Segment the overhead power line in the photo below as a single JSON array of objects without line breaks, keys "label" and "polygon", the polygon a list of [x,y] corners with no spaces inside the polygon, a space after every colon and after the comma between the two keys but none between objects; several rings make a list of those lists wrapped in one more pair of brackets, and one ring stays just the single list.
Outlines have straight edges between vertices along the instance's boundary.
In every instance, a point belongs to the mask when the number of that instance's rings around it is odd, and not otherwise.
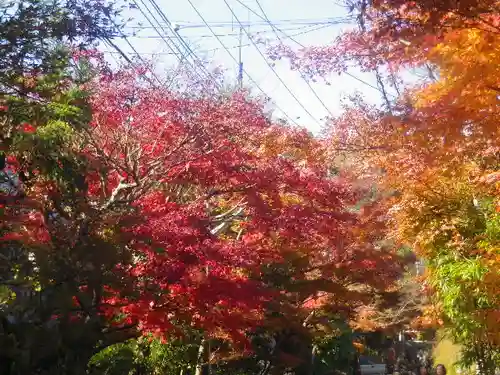
[{"label": "overhead power line", "polygon": [[[331,27],[331,25],[320,25],[315,27],[313,26],[306,26],[308,29],[300,28],[296,30],[303,30],[303,31],[292,34],[287,35],[282,37],[281,39],[288,39],[297,36],[308,34],[313,32]],[[214,34],[206,35],[192,35],[189,37],[196,38],[212,38],[215,36],[221,37],[221,38],[230,36],[234,37],[239,36],[239,33],[232,33],[228,34],[220,34],[212,35]],[[135,39],[162,39],[164,38],[156,35],[127,35],[128,38]],[[240,46],[245,47],[252,46],[252,43],[245,43]],[[241,45],[238,44],[227,48],[231,49],[233,48],[237,48]],[[217,51],[222,48],[214,48],[206,51]],[[177,37],[168,36],[170,37],[164,37],[167,39],[177,39]],[[258,31],[254,36],[260,36]]]},{"label": "overhead power line", "polygon": [[[286,28],[282,28],[279,30],[290,32],[300,30],[305,30],[309,29],[312,30],[318,28],[323,28],[333,26],[329,22],[328,24],[306,25],[299,26]],[[138,30],[131,33],[127,34],[129,37],[146,38],[157,38],[157,36],[143,35],[140,32],[151,29],[153,27],[143,27],[139,28],[134,28],[131,30]],[[265,35],[274,33],[274,29],[262,29],[264,30],[253,31],[251,35]],[[220,37],[238,37],[240,33],[232,32],[224,32],[216,34]],[[192,38],[211,38],[215,37],[211,34],[205,34],[190,34],[189,37]],[[167,39],[177,39],[179,38],[176,34],[171,36],[163,36]]]},{"label": "overhead power line", "polygon": [[[344,73],[348,76],[367,86],[380,92],[382,91],[377,87],[352,74],[346,71]],[[288,39],[289,39],[298,45],[303,48],[308,48],[304,44],[300,42],[291,36],[286,34],[283,29],[275,27],[273,28],[279,31]],[[252,13],[262,19],[266,19],[265,18],[248,6],[241,1],[237,0],[240,4]],[[344,22],[348,20],[355,20],[351,17],[345,17]],[[262,12],[263,11],[261,6],[258,0],[256,0],[257,3]]]},{"label": "overhead power line", "polygon": [[237,16],[234,11],[228,3],[227,0],[224,0],[224,2],[232,14],[234,18],[243,29],[243,30],[261,56],[274,74],[282,84],[292,97],[307,114],[316,122],[321,125],[319,122],[308,110],[300,101],[296,96],[290,89],[276,71],[274,67],[270,64],[265,56],[250,36],[247,30],[245,29]]},{"label": "overhead power line", "polygon": [[[159,27],[164,31],[163,27],[160,22],[145,3],[141,0],[140,0],[143,6],[148,12],[152,18],[149,17],[139,5],[136,0],[132,0],[136,7],[142,14],[146,20],[150,23],[151,27],[155,30],[158,35],[165,43],[169,49],[172,53],[174,55],[178,58],[181,63],[184,57],[182,50],[177,49],[177,52],[175,51],[167,37],[162,34],[158,28]],[[158,24],[156,26],[151,19],[151,18]]]},{"label": "overhead power line", "polygon": [[[145,65],[147,65],[146,62],[128,39],[121,29],[117,26],[112,17],[108,15],[108,17],[116,29],[120,33],[122,37],[132,50],[141,62]],[[133,66],[137,66],[135,64],[122,49],[121,49],[108,37],[104,37],[103,41],[109,46],[116,50],[127,62]],[[152,72],[151,73],[154,79],[161,85],[163,84],[161,80]],[[146,78],[149,82],[154,85],[154,81],[147,77]]]},{"label": "overhead power line", "polygon": [[177,30],[173,28],[172,24],[163,11],[159,6],[155,0],[149,0],[150,2],[164,21],[166,22],[167,26],[173,34],[177,36],[182,46],[188,51],[188,55],[193,56],[195,65],[198,62],[206,75],[211,79],[215,80],[211,73],[206,69],[205,64],[201,60],[194,52],[191,48],[180,35]]},{"label": "overhead power line", "polygon": [[[309,33],[330,27],[330,25],[322,25],[315,28],[312,28],[305,31],[287,36],[282,37],[282,40],[296,36],[304,35]],[[170,52],[138,52],[139,55],[154,56],[178,55],[178,53]],[[250,43],[245,43],[240,45],[239,43],[227,47],[227,49],[231,50],[240,48],[245,47],[254,46]],[[217,47],[219,48],[214,48],[206,50],[201,50],[198,52],[205,53],[210,53],[219,51],[223,49],[222,47]],[[105,51],[105,53],[114,54],[120,54],[119,52],[113,51]],[[149,38],[145,36],[143,37],[135,37],[138,38]],[[212,39],[215,35],[211,35]]]},{"label": "overhead power line", "polygon": [[[132,0],[136,7],[141,13],[144,17],[154,29],[158,35],[165,43],[168,48],[171,52],[171,54],[175,56],[179,61],[179,68],[185,59],[183,51],[177,48],[177,52],[171,44],[169,40],[167,40],[163,34],[157,27],[154,23],[153,20],[163,29],[163,27],[160,22],[146,4],[141,0],[140,0],[143,6],[148,12],[150,14],[151,18],[148,16],[142,8],[137,2],[136,0]],[[168,88],[173,83],[177,74],[177,69],[173,76],[169,79]],[[190,63],[186,59],[186,63]]]},{"label": "overhead power line", "polygon": [[[237,65],[238,61],[235,57],[225,45],[223,41],[217,35],[213,29],[208,23],[191,0],[187,0],[190,5],[202,21],[214,36],[222,47],[228,54]],[[253,79],[244,68],[243,73],[247,76],[251,83],[258,89],[267,97],[269,96],[265,92]],[[277,109],[281,111],[291,122],[298,126],[298,123],[276,104]]]},{"label": "overhead power line", "polygon": [[[139,5],[136,0],[133,0],[136,6],[141,12],[146,19],[154,28],[159,36],[165,43],[170,50],[179,60],[179,66],[185,62],[192,68],[188,71],[198,77],[196,78],[202,81],[206,78],[201,75],[197,66],[200,61],[196,55],[180,36],[181,35],[176,35],[176,32],[170,24],[168,19],[161,9],[158,6],[154,0],[150,1],[159,16],[166,24],[170,32],[177,36],[177,40],[180,41],[181,46],[179,46],[171,39],[169,39],[163,35]],[[139,0],[154,21],[158,24],[161,29],[165,32],[165,28],[145,2],[144,0]],[[202,62],[199,65],[203,72],[205,77],[211,77],[211,75],[205,68]],[[189,55],[193,56],[194,64],[191,63],[188,58]],[[176,79],[177,73],[170,80],[170,85]]]},{"label": "overhead power line", "polygon": [[[299,71],[299,73],[303,81],[306,83],[310,90],[331,117],[334,117],[330,110],[319,96],[316,91],[305,77],[303,73]],[[283,32],[282,31],[282,30],[274,26],[272,22],[269,19],[263,8],[260,3],[259,0],[255,0],[262,14],[262,18],[266,20],[272,28],[274,32],[280,43],[283,43],[281,38],[277,31]],[[243,5],[248,8],[241,0],[236,0],[242,5]],[[254,13],[258,15],[256,12]]]},{"label": "overhead power line", "polygon": [[[283,40],[294,36],[298,36],[307,34],[316,31],[329,27],[331,25],[322,25],[315,28],[310,29],[302,32],[290,35],[286,37],[282,37]],[[171,55],[177,55],[177,53],[167,52],[138,52],[139,55],[150,55],[154,56]],[[244,44],[237,44],[226,47],[230,50],[242,47],[248,47],[253,45],[250,43],[246,43]],[[219,51],[223,49],[222,47],[217,47],[219,48],[214,48],[206,50],[200,50],[200,52],[206,53],[215,52]],[[117,52],[106,52],[112,54],[120,54]],[[138,38],[143,38],[143,37],[135,37]],[[212,34],[211,37],[215,37]],[[145,38],[149,37],[144,37]]]},{"label": "overhead power line", "polygon": [[[310,19],[298,19],[282,20],[270,21],[275,25],[305,25],[313,26],[323,24],[336,24],[354,20],[352,17],[332,17],[334,18],[316,19],[318,20]],[[181,29],[206,28],[206,24],[197,24],[187,21],[172,21],[172,23],[179,25]],[[206,22],[213,28],[232,28],[233,24],[232,22],[210,22]],[[260,21],[256,22],[246,21],[248,22],[242,21],[243,25],[248,27],[267,26],[267,21],[264,22]],[[136,29],[149,28],[151,27],[139,24],[138,24],[136,25],[126,25],[125,28],[131,29],[138,28]]]}]

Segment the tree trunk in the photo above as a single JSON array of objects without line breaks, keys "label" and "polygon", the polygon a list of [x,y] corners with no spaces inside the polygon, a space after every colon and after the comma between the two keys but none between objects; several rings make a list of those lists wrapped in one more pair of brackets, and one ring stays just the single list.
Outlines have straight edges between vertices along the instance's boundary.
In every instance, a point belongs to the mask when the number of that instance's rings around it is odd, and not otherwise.
[{"label": "tree trunk", "polygon": [[314,344],[312,345],[311,356],[311,361],[310,366],[311,366],[310,370],[310,374],[313,375],[314,375],[315,365],[316,354],[318,349],[316,345]]},{"label": "tree trunk", "polygon": [[205,351],[205,346],[206,340],[202,339],[200,343],[199,349],[198,352],[197,361],[195,371],[195,375],[203,375],[203,366]]}]

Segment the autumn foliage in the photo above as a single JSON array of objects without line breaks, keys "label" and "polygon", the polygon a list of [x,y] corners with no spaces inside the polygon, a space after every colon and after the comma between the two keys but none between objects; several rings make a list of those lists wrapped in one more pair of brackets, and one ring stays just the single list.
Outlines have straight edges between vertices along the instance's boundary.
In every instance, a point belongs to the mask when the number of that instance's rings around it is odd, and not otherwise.
[{"label": "autumn foliage", "polygon": [[[0,238],[0,297],[2,301],[0,345],[23,374],[74,363],[84,369],[92,355],[111,345],[151,333],[166,341],[193,335],[198,349],[197,366],[201,369],[204,348],[217,345],[218,358],[242,357],[255,337],[274,345],[263,361],[277,371],[313,364],[315,354],[349,329],[364,330],[441,327],[464,348],[464,363],[476,362],[482,375],[490,375],[500,354],[500,272],[500,181],[499,162],[500,2],[483,0],[458,1],[354,0],[347,3],[358,24],[338,37],[331,45],[298,50],[279,43],[267,51],[273,59],[286,58],[292,67],[311,77],[341,74],[354,67],[375,74],[382,103],[370,104],[359,95],[351,95],[339,116],[328,119],[322,138],[275,121],[265,112],[264,103],[247,91],[217,92],[214,81],[209,88],[181,82],[174,88],[157,86],[148,67],[110,68],[99,53],[80,49],[48,52],[25,67],[24,50],[0,54],[2,60],[11,60],[1,78],[0,108]],[[48,10],[34,6],[18,16],[22,25],[37,24],[35,13]],[[30,49],[42,49],[36,36],[23,34]],[[425,271],[414,277],[416,257],[425,263]],[[108,22],[96,17],[107,36]],[[188,93],[180,93],[181,87],[197,87]],[[419,73],[421,79],[410,81],[409,75]],[[53,34],[59,44],[66,36]],[[48,342],[42,351],[36,345]]]},{"label": "autumn foliage", "polygon": [[[30,248],[38,269],[29,275],[44,289],[64,285],[70,293],[65,296],[69,308],[51,317],[62,322],[68,319],[86,324],[89,319],[98,323],[99,335],[116,331],[154,333],[164,337],[181,334],[186,327],[201,329],[209,336],[246,342],[246,332],[264,324],[266,312],[271,308],[283,309],[296,319],[305,319],[313,310],[318,314],[324,308],[348,319],[396,280],[401,271],[399,259],[390,246],[378,247],[376,242],[387,230],[382,222],[371,222],[368,210],[358,213],[352,209],[365,193],[340,176],[327,176],[327,152],[321,143],[305,131],[274,124],[264,114],[261,104],[243,92],[215,97],[188,97],[148,84],[144,79],[145,70],[125,69],[114,73],[105,69],[83,88],[88,93],[92,116],[89,124],[72,124],[62,120],[20,125],[15,129],[19,140],[7,152],[17,174],[25,173],[31,177],[4,199],[3,243],[22,244]],[[287,282],[296,286],[289,290],[265,270],[289,262],[296,265]],[[48,146],[59,153],[47,164],[40,161]],[[305,303],[319,294],[326,296],[312,304]]]},{"label": "autumn foliage", "polygon": [[[481,371],[488,374],[498,353],[499,338],[498,315],[500,311],[498,221],[500,199],[498,188],[499,127],[498,108],[500,73],[500,5],[498,1],[360,1],[349,2],[350,10],[357,16],[358,26],[344,33],[333,44],[296,51],[287,46],[277,45],[269,50],[272,58],[287,58],[295,68],[314,76],[340,73],[355,65],[363,71],[375,73],[383,103],[382,107],[366,103],[361,96],[355,96],[346,104],[342,115],[333,119],[325,134],[330,146],[330,154],[335,161],[340,152],[346,155],[348,167],[355,176],[372,182],[382,192],[386,206],[386,216],[393,230],[389,237],[400,244],[410,246],[427,264],[425,293],[432,305],[421,309],[430,315],[415,322],[428,324],[430,319],[450,330],[453,338],[464,345],[464,362],[477,360]],[[419,81],[407,82],[405,77],[416,71],[422,77]]]}]

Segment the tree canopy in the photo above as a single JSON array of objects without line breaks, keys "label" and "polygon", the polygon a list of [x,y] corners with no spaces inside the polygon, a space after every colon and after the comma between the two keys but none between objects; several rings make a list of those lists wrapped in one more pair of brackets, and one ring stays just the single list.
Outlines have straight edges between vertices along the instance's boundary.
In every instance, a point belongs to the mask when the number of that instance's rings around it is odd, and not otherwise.
[{"label": "tree canopy", "polygon": [[[476,361],[482,373],[493,373],[498,356],[499,337],[497,325],[499,311],[498,232],[499,194],[498,185],[499,129],[498,125],[499,37],[499,3],[495,1],[434,2],[430,1],[354,1],[349,3],[350,9],[358,17],[358,26],[340,36],[333,44],[296,51],[287,46],[277,45],[269,51],[273,58],[287,57],[295,68],[306,70],[311,76],[344,71],[352,65],[376,74],[384,106],[370,105],[357,95],[345,105],[343,114],[333,119],[325,134],[333,157],[341,151],[357,162],[348,164],[354,175],[369,179],[386,193],[386,213],[393,229],[390,237],[402,244],[410,245],[425,262],[427,291],[434,307],[430,309],[434,321],[444,325],[456,342],[464,345],[464,360],[468,365]],[[411,72],[423,72],[423,80],[410,84],[404,78]]]}]

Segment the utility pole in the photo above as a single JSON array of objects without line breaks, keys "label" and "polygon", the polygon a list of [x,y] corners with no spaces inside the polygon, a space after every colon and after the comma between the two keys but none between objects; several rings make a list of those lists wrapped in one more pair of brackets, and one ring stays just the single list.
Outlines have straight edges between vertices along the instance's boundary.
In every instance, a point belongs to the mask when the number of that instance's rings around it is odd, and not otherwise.
[{"label": "utility pole", "polygon": [[[241,90],[243,87],[243,69],[242,50],[243,34],[244,30],[243,29],[244,25],[240,25],[239,32],[239,41],[238,62],[238,76],[237,80],[238,86]],[[248,27],[250,24],[250,11],[248,11]]]},{"label": "utility pole", "polygon": [[[241,90],[243,83],[243,72],[242,51],[242,45],[243,31],[243,27],[241,24],[239,30],[238,57],[238,66],[237,83],[236,81],[237,85]],[[233,32],[235,28],[234,25],[234,15],[232,15],[232,30]]]},{"label": "utility pole", "polygon": [[242,52],[242,48],[243,30],[243,26],[240,26],[239,33],[239,56],[238,63],[238,85],[241,90],[243,86],[243,69]]}]

